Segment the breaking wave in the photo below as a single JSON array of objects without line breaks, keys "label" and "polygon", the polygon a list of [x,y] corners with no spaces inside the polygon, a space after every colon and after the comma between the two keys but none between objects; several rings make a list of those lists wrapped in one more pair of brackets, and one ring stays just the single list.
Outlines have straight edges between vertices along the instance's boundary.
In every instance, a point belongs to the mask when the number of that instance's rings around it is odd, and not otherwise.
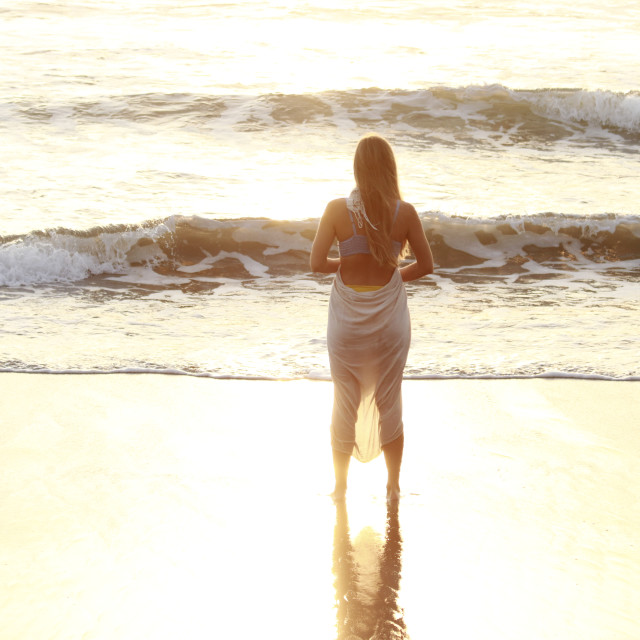
[{"label": "breaking wave", "polygon": [[[102,276],[118,276],[123,283],[153,284],[149,274],[158,276],[158,283],[181,285],[194,281],[261,280],[282,277],[298,277],[309,272],[308,259],[318,220],[285,221],[251,218],[227,220],[175,216],[163,221],[156,221],[137,226],[126,225],[94,228],[84,231],[65,229],[35,231],[25,235],[0,237],[0,287],[18,287],[54,283],[71,283]],[[432,246],[437,273],[456,278],[520,276],[555,273],[565,276],[590,270],[616,269],[618,273],[637,273],[640,263],[640,218],[615,214],[585,217],[549,213],[527,216],[504,216],[483,219],[449,216],[436,212],[422,214],[423,225]]]},{"label": "breaking wave", "polygon": [[97,99],[44,105],[18,101],[1,105],[0,117],[7,125],[13,117],[24,121],[81,123],[87,121],[161,124],[165,126],[208,128],[221,126],[228,130],[247,132],[299,125],[309,125],[347,128],[377,126],[394,127],[400,132],[419,135],[429,132],[452,137],[457,141],[482,140],[517,143],[527,141],[551,142],[560,139],[569,139],[580,142],[601,143],[602,133],[629,143],[640,143],[640,93],[635,91],[623,93],[602,90],[560,89],[515,90],[499,85],[457,87],[438,86],[422,90],[384,90],[375,88],[344,91],[328,91],[311,94],[218,95],[184,93],[152,93],[110,96]]}]

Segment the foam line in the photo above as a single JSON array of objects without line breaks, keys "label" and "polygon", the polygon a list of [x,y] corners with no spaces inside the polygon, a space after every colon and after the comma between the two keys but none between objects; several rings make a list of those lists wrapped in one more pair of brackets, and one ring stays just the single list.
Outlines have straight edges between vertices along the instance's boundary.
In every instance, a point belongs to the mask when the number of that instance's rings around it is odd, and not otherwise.
[{"label": "foam line", "polygon": [[[0,368],[0,374],[5,373],[64,375],[101,375],[124,374],[145,374],[181,376],[227,380],[282,381],[302,380],[331,381],[330,376],[323,376],[315,373],[300,377],[257,376],[215,374],[207,372],[195,372],[169,368],[161,369],[151,369],[131,367],[126,367],[111,370],[93,369],[72,369],[58,370],[45,368],[29,370],[24,370],[13,368]],[[615,377],[596,374],[579,374],[560,371],[556,372],[549,372],[533,375],[412,375],[403,376],[404,380],[506,380],[547,379],[594,380],[605,381],[632,382],[640,381],[640,376]]]}]

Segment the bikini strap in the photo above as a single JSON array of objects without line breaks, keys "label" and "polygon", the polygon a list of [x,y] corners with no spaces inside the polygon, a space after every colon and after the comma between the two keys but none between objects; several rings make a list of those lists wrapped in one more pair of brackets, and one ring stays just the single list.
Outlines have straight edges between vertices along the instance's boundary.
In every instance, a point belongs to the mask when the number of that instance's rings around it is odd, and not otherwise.
[{"label": "bikini strap", "polygon": [[399,211],[401,201],[398,198],[394,216],[392,222],[392,226],[395,222]]},{"label": "bikini strap", "polygon": [[353,233],[355,236],[356,234],[356,228],[352,212],[350,208],[349,207],[349,199],[345,198],[347,205],[347,209],[350,220],[352,225]]}]

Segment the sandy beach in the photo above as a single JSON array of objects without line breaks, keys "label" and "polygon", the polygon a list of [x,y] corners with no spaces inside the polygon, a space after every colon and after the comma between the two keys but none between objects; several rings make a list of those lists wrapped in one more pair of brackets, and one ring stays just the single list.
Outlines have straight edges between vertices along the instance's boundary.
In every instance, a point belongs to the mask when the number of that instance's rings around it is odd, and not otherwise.
[{"label": "sandy beach", "polygon": [[503,380],[405,381],[404,389],[406,447],[399,510],[388,510],[384,498],[385,470],[381,457],[366,466],[353,461],[346,507],[336,509],[328,497],[332,482],[328,430],[333,386],[326,382],[229,381],[166,375],[83,375],[1,374],[0,425],[0,605],[3,640],[42,639],[251,638],[401,638],[634,639],[640,637],[640,572],[639,383],[568,380]]}]

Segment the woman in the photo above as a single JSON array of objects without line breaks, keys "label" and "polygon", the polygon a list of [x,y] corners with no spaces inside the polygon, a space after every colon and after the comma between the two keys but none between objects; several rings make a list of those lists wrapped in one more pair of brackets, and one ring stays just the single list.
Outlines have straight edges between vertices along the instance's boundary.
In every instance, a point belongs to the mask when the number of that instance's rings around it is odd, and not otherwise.
[{"label": "woman", "polygon": [[[319,225],[311,252],[310,265],[313,272],[336,273],[330,299],[327,340],[334,391],[331,437],[335,475],[334,501],[342,501],[346,494],[348,467],[352,455],[362,461],[372,460],[383,450],[388,471],[387,500],[396,500],[400,497],[399,477],[404,442],[402,416],[401,385],[410,339],[410,320],[403,282],[416,279],[433,272],[433,257],[420,220],[414,207],[400,199],[395,158],[389,143],[378,135],[370,134],[360,140],[354,156],[354,172],[356,187],[349,198],[333,200],[327,206]],[[398,269],[398,259],[408,242],[416,261]],[[329,251],[337,238],[340,258],[328,258]]]}]

